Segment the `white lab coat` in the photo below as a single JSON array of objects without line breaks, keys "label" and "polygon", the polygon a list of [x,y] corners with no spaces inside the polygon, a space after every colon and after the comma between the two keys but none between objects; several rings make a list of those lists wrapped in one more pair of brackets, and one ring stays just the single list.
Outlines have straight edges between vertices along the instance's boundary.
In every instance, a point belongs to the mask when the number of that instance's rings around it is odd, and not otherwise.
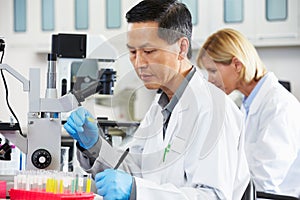
[{"label": "white lab coat", "polygon": [[[245,147],[251,174],[253,178],[257,191],[265,191],[279,194],[292,195],[298,197],[300,196],[300,123],[300,105],[297,99],[282,86],[279,84],[278,80],[273,73],[269,72],[263,84],[253,100],[250,106],[248,115],[246,119],[245,142]],[[245,113],[244,106],[241,110]]]},{"label": "white lab coat", "polygon": [[[244,144],[243,119],[241,113],[233,102],[220,90],[203,79],[202,74],[197,70],[172,113],[164,140],[162,135],[163,120],[160,107],[157,102],[158,98],[155,99],[153,103],[137,131],[126,145],[130,147],[130,152],[120,168],[134,175],[136,183],[136,197],[143,200],[164,199],[180,200],[185,199],[220,199],[237,200],[241,198],[250,180],[250,176],[244,150]],[[79,160],[82,166],[88,172],[95,174],[109,167],[113,167],[117,162],[122,152],[114,150],[106,143],[103,140],[99,155],[93,166],[89,166],[86,156],[83,151],[78,154]],[[171,146],[164,159],[165,147],[169,144]]]}]

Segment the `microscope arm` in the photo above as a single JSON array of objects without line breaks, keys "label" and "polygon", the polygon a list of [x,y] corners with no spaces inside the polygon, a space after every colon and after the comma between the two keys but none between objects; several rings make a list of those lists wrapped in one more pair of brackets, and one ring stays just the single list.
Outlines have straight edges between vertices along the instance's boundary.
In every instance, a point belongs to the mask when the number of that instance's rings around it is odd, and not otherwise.
[{"label": "microscope arm", "polygon": [[82,104],[79,104],[84,101],[88,97],[95,94],[99,93],[100,94],[112,94],[113,92],[113,84],[115,80],[115,76],[116,72],[111,69],[102,69],[99,73],[99,77],[88,85],[88,86],[83,89],[78,90],[74,90],[58,99],[52,98],[40,99],[41,101],[40,111],[45,112],[68,112],[73,110]]},{"label": "microscope arm", "polygon": [[75,109],[82,104],[79,103],[82,102],[88,97],[99,92],[101,89],[101,83],[97,81],[96,81],[92,83],[87,87],[87,88],[69,93],[63,96],[58,99],[52,98],[41,98],[40,101],[41,102],[40,109],[41,112],[67,112],[71,111]]},{"label": "microscope arm", "polygon": [[72,93],[79,103],[85,101],[85,97],[86,98],[94,94],[99,93],[102,88],[102,83],[98,81],[95,81],[93,82],[87,87],[81,90],[75,91],[70,92]]},{"label": "microscope arm", "polygon": [[[38,102],[36,102],[36,104],[40,103],[40,106],[38,111],[43,112],[67,112],[71,111],[75,109],[81,105],[80,103],[84,101],[88,97],[95,94],[99,93],[100,94],[113,94],[113,87],[115,79],[116,71],[113,71],[113,69],[101,69],[98,73],[98,78],[94,80],[86,87],[82,89],[76,90],[74,90],[75,86],[74,85],[73,91],[57,99],[58,98],[40,98]],[[30,80],[34,80],[37,75],[34,75]]]},{"label": "microscope arm", "polygon": [[28,91],[30,90],[30,86],[29,81],[25,78],[19,73],[8,65],[6,64],[0,64],[0,69],[3,69],[7,71],[21,82],[23,83],[23,91]]},{"label": "microscope arm", "polygon": [[79,106],[80,106],[80,104],[76,97],[71,93],[69,93],[63,96],[58,99],[52,98],[41,98],[40,101],[41,102],[40,109],[41,112],[67,112],[71,111]]}]

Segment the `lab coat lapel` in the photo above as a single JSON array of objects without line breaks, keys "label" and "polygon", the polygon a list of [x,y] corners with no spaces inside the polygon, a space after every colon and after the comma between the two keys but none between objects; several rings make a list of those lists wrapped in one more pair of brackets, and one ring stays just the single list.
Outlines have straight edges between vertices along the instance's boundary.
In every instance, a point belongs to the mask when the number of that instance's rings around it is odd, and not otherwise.
[{"label": "lab coat lapel", "polygon": [[166,137],[164,143],[166,147],[170,144],[170,149],[168,149],[168,152],[165,158],[165,160],[164,164],[167,165],[171,162],[178,159],[179,154],[180,155],[184,152],[188,136],[185,135],[190,134],[189,125],[186,127],[188,119],[184,118],[184,117],[188,116],[184,113],[189,112],[190,102],[189,95],[185,94],[191,90],[187,88],[190,86],[188,85],[184,93],[179,100],[173,111],[168,125]]},{"label": "lab coat lapel", "polygon": [[174,136],[179,130],[175,128],[177,127],[178,123],[182,123],[182,112],[186,111],[187,110],[189,106],[187,105],[182,104],[182,103],[179,99],[179,101],[175,107],[171,115],[171,117],[168,126],[166,134],[165,142],[169,142],[173,135]]},{"label": "lab coat lapel", "polygon": [[260,105],[263,100],[263,99],[268,98],[265,96],[267,96],[269,91],[273,89],[269,87],[271,86],[270,85],[274,86],[275,84],[279,84],[278,81],[278,80],[272,72],[270,72],[269,71],[268,76],[262,85],[260,89],[253,100],[253,101],[250,107],[248,115],[252,115],[256,113],[257,112]]},{"label": "lab coat lapel", "polygon": [[[197,70],[187,86],[186,86],[185,90],[174,109],[171,115],[167,130],[167,135],[166,140],[169,144],[173,136],[177,135],[175,136],[182,138],[186,138],[186,132],[192,127],[187,127],[186,126],[187,121],[188,123],[188,119],[184,119],[183,116],[187,117],[189,115],[184,115],[184,112],[190,112],[191,116],[195,115],[194,111],[190,109],[191,98],[200,98],[194,95],[196,94],[196,93],[191,86],[191,85],[196,84],[200,84],[202,79],[201,80],[199,75],[201,75],[202,77],[201,71],[200,73],[196,67],[196,71]],[[185,127],[185,129],[182,128]],[[182,134],[182,136],[179,135]]]}]

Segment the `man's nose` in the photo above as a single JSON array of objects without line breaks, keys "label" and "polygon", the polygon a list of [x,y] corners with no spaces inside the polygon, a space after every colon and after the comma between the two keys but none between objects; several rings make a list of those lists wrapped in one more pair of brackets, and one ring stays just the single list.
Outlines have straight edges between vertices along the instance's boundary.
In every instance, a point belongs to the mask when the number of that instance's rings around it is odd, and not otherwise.
[{"label": "man's nose", "polygon": [[146,61],[142,53],[143,52],[138,52],[136,53],[135,66],[138,67],[142,67],[146,65]]}]

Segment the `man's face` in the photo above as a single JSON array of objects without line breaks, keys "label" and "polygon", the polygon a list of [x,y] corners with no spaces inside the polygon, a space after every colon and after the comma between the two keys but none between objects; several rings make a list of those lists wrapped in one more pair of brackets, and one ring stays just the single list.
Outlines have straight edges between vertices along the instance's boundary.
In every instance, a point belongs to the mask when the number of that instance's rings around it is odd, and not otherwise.
[{"label": "man's face", "polygon": [[172,81],[174,81],[174,77],[178,74],[180,66],[179,55],[180,47],[177,42],[171,45],[162,39],[158,37],[158,24],[155,22],[142,22],[138,23],[130,23],[128,32],[127,37],[127,46],[130,52],[130,60],[135,69],[136,72],[139,77],[144,83],[145,87],[149,89],[168,88],[172,85]]}]

